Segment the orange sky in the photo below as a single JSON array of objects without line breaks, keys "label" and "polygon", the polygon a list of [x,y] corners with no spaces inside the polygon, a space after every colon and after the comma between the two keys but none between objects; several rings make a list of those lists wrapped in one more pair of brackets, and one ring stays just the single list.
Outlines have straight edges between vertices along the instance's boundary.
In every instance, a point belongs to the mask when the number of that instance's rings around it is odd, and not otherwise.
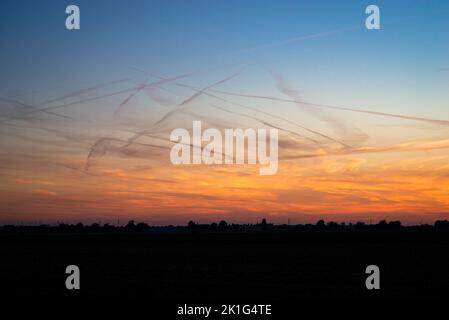
[{"label": "orange sky", "polygon": [[[174,165],[169,162],[168,150],[141,149],[131,146],[128,154],[111,145],[102,157],[95,160],[88,170],[84,170],[88,150],[84,146],[55,143],[60,137],[42,153],[37,142],[15,137],[10,139],[20,141],[19,150],[4,157],[8,169],[2,171],[3,179],[1,202],[1,216],[4,223],[74,221],[123,223],[130,219],[158,224],[183,224],[192,219],[201,222],[217,221],[223,219],[236,222],[256,222],[263,218],[276,223],[286,223],[289,218],[291,223],[314,222],[321,219],[340,221],[399,219],[406,223],[430,222],[449,217],[449,172],[448,141],[415,141],[404,144],[391,144],[387,151],[382,148],[352,149],[344,152],[332,145],[318,150],[312,149],[304,141],[283,133],[280,144],[280,161],[277,175],[261,177],[257,165]],[[142,144],[154,141],[150,138],[142,137],[137,140]],[[335,149],[347,154],[333,155]],[[28,149],[28,155],[18,153]],[[305,152],[309,156],[301,158]],[[17,149],[16,145],[9,148]]]}]

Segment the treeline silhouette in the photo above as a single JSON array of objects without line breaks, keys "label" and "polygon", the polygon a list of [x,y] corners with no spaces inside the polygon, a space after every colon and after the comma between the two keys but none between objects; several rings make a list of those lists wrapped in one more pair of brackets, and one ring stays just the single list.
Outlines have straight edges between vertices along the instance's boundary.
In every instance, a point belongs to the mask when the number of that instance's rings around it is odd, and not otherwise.
[{"label": "treeline silhouette", "polygon": [[186,226],[176,226],[172,225],[162,226],[153,226],[143,222],[136,223],[134,220],[129,221],[125,226],[117,226],[109,224],[94,223],[87,225],[80,222],[75,224],[69,224],[61,223],[54,225],[41,224],[36,226],[28,225],[6,225],[0,226],[0,233],[23,232],[48,232],[71,233],[89,232],[93,233],[122,232],[187,232],[195,233],[202,232],[337,232],[378,231],[382,232],[389,231],[436,231],[449,232],[449,220],[438,220],[433,224],[424,224],[408,226],[403,226],[400,221],[390,221],[382,220],[376,224],[368,224],[363,222],[351,223],[339,223],[331,221],[326,223],[324,220],[320,220],[315,224],[297,224],[293,225],[287,224],[272,224],[263,219],[260,223],[254,224],[229,224],[223,220],[218,223],[202,224],[191,221]]}]

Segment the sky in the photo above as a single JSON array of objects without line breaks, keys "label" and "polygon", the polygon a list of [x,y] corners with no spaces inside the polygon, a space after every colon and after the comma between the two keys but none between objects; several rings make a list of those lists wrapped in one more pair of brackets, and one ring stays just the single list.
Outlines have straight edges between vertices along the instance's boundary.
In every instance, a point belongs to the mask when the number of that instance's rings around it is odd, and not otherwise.
[{"label": "sky", "polygon": [[[33,223],[82,222],[124,223],[132,219],[160,225],[227,220],[231,222],[254,223],[264,218],[273,223],[305,223],[319,220],[356,221],[401,220],[404,224],[428,223],[449,217],[449,3],[445,1],[227,1],[41,1],[5,0],[0,8],[0,223]],[[192,120],[201,120],[205,128],[279,128],[279,170],[274,176],[260,176],[258,165],[173,165],[170,161],[170,132],[176,128],[192,129]],[[74,3],[80,7],[80,30],[67,30],[65,7]],[[380,8],[380,30],[365,29],[366,8],[371,3]],[[166,113],[178,110],[159,124]]]}]

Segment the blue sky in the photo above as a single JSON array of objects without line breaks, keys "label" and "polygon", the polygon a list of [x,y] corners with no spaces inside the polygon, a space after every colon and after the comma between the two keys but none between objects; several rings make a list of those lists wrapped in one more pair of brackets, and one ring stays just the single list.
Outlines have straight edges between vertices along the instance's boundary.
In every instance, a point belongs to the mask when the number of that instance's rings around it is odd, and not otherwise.
[{"label": "blue sky", "polygon": [[[448,99],[449,69],[449,2],[443,1],[186,1],[76,1],[81,11],[81,31],[69,31],[65,29],[65,7],[73,2],[61,1],[19,1],[3,1],[0,19],[0,35],[2,51],[0,85],[0,94],[39,92],[47,96],[62,94],[69,89],[109,79],[140,75],[131,68],[147,70],[166,76],[172,76],[187,72],[200,72],[189,80],[195,85],[204,85],[228,74],[245,65],[251,65],[250,71],[225,86],[245,92],[263,91],[275,95],[272,81],[262,68],[269,68],[280,73],[298,88],[303,97],[316,102],[355,106],[361,105],[380,111],[389,111],[393,105],[396,112],[414,114],[418,116],[449,117]],[[373,3],[380,7],[382,30],[375,31],[364,28],[366,6]],[[325,32],[331,35],[281,44],[286,40]]]},{"label": "blue sky", "polygon": [[[0,29],[2,42],[1,83],[3,88],[22,85],[31,86],[37,82],[43,85],[72,80],[77,81],[95,80],[127,73],[132,66],[159,71],[165,74],[174,74],[204,67],[224,68],[247,63],[259,63],[280,69],[295,78],[300,72],[308,82],[319,88],[318,79],[338,75],[345,83],[370,73],[368,84],[388,83],[388,79],[406,81],[406,85],[413,87],[411,76],[427,76],[429,72],[436,82],[428,90],[440,89],[437,82],[447,80],[445,73],[432,74],[436,69],[449,67],[448,55],[449,47],[449,3],[445,1],[211,1],[75,1],[81,10],[81,31],[72,32],[64,30],[65,6],[73,2],[63,1],[19,1],[2,1]],[[300,36],[358,26],[362,28],[326,37],[295,42],[281,46],[264,48],[246,52],[245,48],[251,48]],[[382,31],[370,31],[363,29],[365,16],[364,8],[373,2],[381,8]]]}]

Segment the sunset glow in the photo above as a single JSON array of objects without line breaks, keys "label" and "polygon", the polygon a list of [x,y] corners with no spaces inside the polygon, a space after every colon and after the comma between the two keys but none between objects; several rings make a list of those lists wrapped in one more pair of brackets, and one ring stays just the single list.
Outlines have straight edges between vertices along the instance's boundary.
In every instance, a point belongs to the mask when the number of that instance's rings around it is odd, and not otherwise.
[{"label": "sunset glow", "polygon": [[[12,35],[6,35],[0,78],[1,181],[0,223],[31,223],[82,222],[125,223],[131,219],[156,224],[185,224],[190,220],[201,222],[225,220],[245,223],[256,222],[264,218],[275,223],[314,223],[320,219],[339,221],[371,221],[398,219],[406,223],[417,223],[449,218],[449,22],[446,16],[437,14],[423,2],[418,2],[406,12],[413,17],[403,24],[401,1],[383,3],[386,12],[381,31],[364,29],[364,3],[344,11],[332,2],[325,2],[326,13],[316,4],[291,5],[294,13],[284,14],[275,31],[264,28],[265,19],[276,17],[276,8],[260,8],[243,1],[234,8],[209,8],[200,29],[195,23],[204,1],[176,5],[143,3],[137,8],[115,4],[110,11],[95,10],[89,1],[80,1],[86,14],[80,31],[72,32],[56,28],[59,8],[36,8],[46,22],[38,25],[32,37],[25,26],[18,25]],[[173,165],[170,161],[170,132],[177,127],[191,129],[193,120],[200,120],[207,128],[279,128],[279,165],[276,175],[259,176],[259,165]],[[2,22],[20,18],[20,9],[16,6]],[[102,24],[109,19],[116,22],[108,27]],[[230,18],[237,11],[241,19]],[[28,22],[40,19],[36,13]],[[321,24],[312,18],[320,15]]]}]

